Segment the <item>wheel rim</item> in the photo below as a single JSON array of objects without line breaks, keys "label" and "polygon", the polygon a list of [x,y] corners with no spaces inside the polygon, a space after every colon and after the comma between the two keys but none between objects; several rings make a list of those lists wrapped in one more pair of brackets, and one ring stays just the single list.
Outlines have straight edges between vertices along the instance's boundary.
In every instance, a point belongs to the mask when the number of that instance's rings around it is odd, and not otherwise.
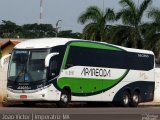
[{"label": "wheel rim", "polygon": [[124,94],[123,101],[126,106],[129,102],[129,97],[126,95],[125,96]]},{"label": "wheel rim", "polygon": [[61,101],[65,103],[69,102],[68,101],[68,96],[64,94],[61,96]]},{"label": "wheel rim", "polygon": [[139,96],[135,94],[133,96],[133,101],[136,103],[140,102],[139,101]]}]

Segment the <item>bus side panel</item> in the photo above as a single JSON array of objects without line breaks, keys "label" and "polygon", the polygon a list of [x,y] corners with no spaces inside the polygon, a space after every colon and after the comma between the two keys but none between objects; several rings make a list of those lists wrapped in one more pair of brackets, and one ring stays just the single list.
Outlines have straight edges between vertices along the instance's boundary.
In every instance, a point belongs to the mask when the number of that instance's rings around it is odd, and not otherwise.
[{"label": "bus side panel", "polygon": [[[153,99],[154,87],[154,75],[153,71],[154,71],[153,67],[154,63],[154,55],[150,54],[146,54],[134,52],[128,52],[124,50],[110,50],[102,48],[96,47],[96,48],[92,46],[86,46],[84,47],[80,45],[78,46],[70,46],[70,48],[67,55],[63,69],[65,69],[62,71],[68,70],[71,68],[75,67],[82,66],[85,68],[94,67],[100,68],[102,67],[106,69],[108,68],[119,69],[123,69],[129,71],[129,75],[127,72],[127,76],[124,77],[122,81],[118,82],[119,83],[109,89],[106,89],[100,93],[92,95],[73,95],[72,98],[73,101],[88,101],[92,100],[99,101],[119,101],[122,96],[123,91],[128,88],[132,91],[130,92],[133,93],[136,88],[141,90],[140,91],[141,101],[148,101]],[[71,75],[70,76],[72,79],[74,73],[76,75],[79,70],[80,69],[74,69],[73,71],[69,71],[66,73]],[[81,80],[82,76],[74,76],[80,80]],[[74,86],[70,86],[71,88],[77,86],[76,82]],[[102,82],[102,87],[104,87],[103,83],[107,80],[107,79]],[[84,88],[84,86],[80,86],[79,89]],[[57,82],[62,86],[62,83],[59,83],[61,80]],[[95,79],[99,79],[101,78],[95,77]],[[146,79],[145,75],[149,76]],[[117,72],[113,74],[117,75]],[[87,77],[90,78],[91,75]],[[112,92],[114,94],[109,94]],[[87,80],[88,79],[86,79],[85,84]],[[85,91],[81,91],[82,93]],[[75,80],[71,80],[74,81],[75,83]],[[61,74],[60,77],[62,77]]]},{"label": "bus side panel", "polygon": [[122,98],[122,95],[125,90],[129,90],[130,94],[132,95],[135,90],[139,90],[140,94],[140,102],[145,102],[152,101],[154,97],[155,80],[154,77],[155,73],[153,68],[152,70],[146,71],[131,70],[127,77],[126,78],[123,82],[128,82],[126,81],[130,80],[133,82],[129,82],[125,85],[118,88],[120,88],[115,95],[113,99],[113,101],[120,101],[120,98]]}]

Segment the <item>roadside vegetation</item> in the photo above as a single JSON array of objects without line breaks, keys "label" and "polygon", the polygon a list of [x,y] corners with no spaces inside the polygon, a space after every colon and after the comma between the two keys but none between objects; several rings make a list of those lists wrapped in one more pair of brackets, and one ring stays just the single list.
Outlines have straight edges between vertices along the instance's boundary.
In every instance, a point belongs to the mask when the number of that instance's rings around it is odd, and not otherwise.
[{"label": "roadside vegetation", "polygon": [[2,20],[2,24],[0,24],[0,38],[25,38],[23,39],[37,38],[54,37],[56,36],[56,33],[58,37],[75,38],[80,38],[81,36],[81,34],[79,33],[73,33],[72,30],[58,31],[50,24],[36,24],[38,23],[30,24],[18,25],[15,23],[11,21],[8,21]]}]

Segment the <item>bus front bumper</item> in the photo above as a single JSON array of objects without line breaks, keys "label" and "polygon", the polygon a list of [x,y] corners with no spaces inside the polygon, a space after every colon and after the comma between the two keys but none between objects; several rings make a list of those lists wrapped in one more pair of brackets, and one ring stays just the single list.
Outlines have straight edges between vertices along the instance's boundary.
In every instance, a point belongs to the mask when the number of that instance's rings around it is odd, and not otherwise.
[{"label": "bus front bumper", "polygon": [[23,92],[17,92],[16,90],[16,93],[13,89],[13,91],[11,90],[7,90],[7,100],[12,101],[59,101],[60,97],[60,91],[59,91],[52,86],[54,85],[50,85],[49,87],[36,91],[30,92],[25,92],[21,93]]}]

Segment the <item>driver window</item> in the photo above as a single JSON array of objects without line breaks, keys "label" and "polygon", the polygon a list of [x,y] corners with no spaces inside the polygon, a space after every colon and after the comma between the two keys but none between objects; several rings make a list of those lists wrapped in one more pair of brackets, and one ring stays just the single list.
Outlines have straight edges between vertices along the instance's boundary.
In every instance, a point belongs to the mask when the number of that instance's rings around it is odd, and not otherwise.
[{"label": "driver window", "polygon": [[58,61],[55,60],[51,61],[50,66],[50,72],[52,76],[56,76],[57,72],[57,66],[58,68],[57,63],[57,62]]},{"label": "driver window", "polygon": [[55,55],[52,59],[51,57],[49,68],[49,77],[52,78],[58,76],[59,72],[58,71],[59,69],[58,64],[58,60],[56,56]]}]

